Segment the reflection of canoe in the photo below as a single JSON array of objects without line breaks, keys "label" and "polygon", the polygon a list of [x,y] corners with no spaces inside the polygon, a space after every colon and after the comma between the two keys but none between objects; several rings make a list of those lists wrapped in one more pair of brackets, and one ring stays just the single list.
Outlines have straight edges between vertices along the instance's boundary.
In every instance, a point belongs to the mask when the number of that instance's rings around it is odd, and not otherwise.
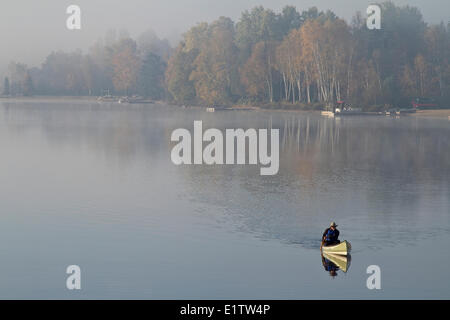
[{"label": "reflection of canoe", "polygon": [[349,254],[351,250],[351,246],[350,243],[345,240],[345,241],[342,242],[336,245],[328,246],[324,246],[322,247],[322,251],[325,253],[331,253],[337,255],[345,255]]},{"label": "reflection of canoe", "polygon": [[346,273],[348,269],[349,269],[351,260],[351,256],[349,255],[346,256],[342,255],[333,254],[324,252],[322,256],[329,260],[337,266],[339,267],[339,269]]}]

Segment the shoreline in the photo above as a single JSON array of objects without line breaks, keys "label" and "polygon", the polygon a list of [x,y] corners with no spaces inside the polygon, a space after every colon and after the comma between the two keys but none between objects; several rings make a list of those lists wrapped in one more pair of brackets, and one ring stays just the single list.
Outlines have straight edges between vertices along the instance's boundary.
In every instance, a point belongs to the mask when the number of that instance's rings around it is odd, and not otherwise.
[{"label": "shoreline", "polygon": [[432,110],[419,110],[415,113],[410,115],[413,116],[423,118],[434,118],[445,119],[443,118],[450,120],[450,109],[436,109]]},{"label": "shoreline", "polygon": [[[32,96],[28,97],[24,96],[20,97],[10,97],[0,96],[0,102],[24,102],[43,101],[74,100],[90,102],[107,103],[119,103],[117,102],[112,102],[98,101],[98,96]],[[320,110],[306,110],[266,108],[252,105],[232,105],[230,110],[241,111],[239,110],[253,111],[272,112],[295,113],[315,113],[320,114]],[[431,118],[446,119],[450,120],[450,109],[435,109],[431,110],[418,110],[414,113],[408,114],[406,115],[420,118]],[[154,104],[165,104],[175,106],[181,109],[200,109],[205,107],[197,105],[187,106],[181,107],[183,106],[174,105],[162,100],[158,101],[154,101]]]}]

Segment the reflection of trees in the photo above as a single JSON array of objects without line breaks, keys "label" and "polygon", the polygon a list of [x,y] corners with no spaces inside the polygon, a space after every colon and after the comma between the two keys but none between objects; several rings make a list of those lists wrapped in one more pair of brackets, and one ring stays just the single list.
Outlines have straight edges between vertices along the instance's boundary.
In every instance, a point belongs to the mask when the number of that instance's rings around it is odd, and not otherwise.
[{"label": "reflection of trees", "polygon": [[95,102],[82,101],[78,100],[72,104],[57,102],[53,99],[51,102],[15,103],[3,103],[2,117],[8,130],[16,135],[22,135],[36,130],[44,135],[47,142],[55,147],[68,146],[76,148],[87,148],[103,158],[108,162],[115,161],[122,165],[131,163],[138,157],[152,158],[161,154],[161,149],[165,149],[166,145],[160,137],[164,134],[165,124],[159,117],[165,113],[152,112],[148,107],[142,107],[134,105],[125,110],[123,106],[113,105],[100,105]]},{"label": "reflection of trees", "polygon": [[[385,245],[412,241],[425,235],[423,230],[443,219],[445,207],[440,206],[436,212],[423,212],[419,204],[448,201],[449,187],[448,174],[450,165],[449,130],[445,123],[417,120],[413,118],[398,119],[388,118],[354,118],[328,119],[311,115],[284,113],[262,114],[258,122],[253,114],[236,119],[233,127],[280,128],[280,173],[273,177],[261,177],[258,170],[259,166],[186,166],[179,172],[184,178],[186,192],[193,201],[215,208],[222,215],[209,211],[204,216],[215,215],[225,223],[264,238],[273,238],[310,247],[317,247],[323,224],[333,220],[343,221],[345,227],[344,237],[351,234],[352,240],[365,242],[366,246],[376,246],[381,239]],[[370,223],[370,237],[365,233]],[[438,193],[432,194],[430,190],[438,188]],[[224,115],[224,122],[229,122],[228,116]],[[417,232],[406,232],[409,228]],[[426,216],[426,220],[418,222]]]},{"label": "reflection of trees", "polygon": [[340,168],[345,166],[351,169],[365,170],[373,167],[381,174],[402,173],[406,179],[416,179],[420,177],[438,177],[448,172],[450,168],[450,143],[448,139],[449,130],[445,123],[411,120],[379,119],[329,119],[304,117],[302,118],[285,120],[283,129],[282,154],[290,157],[297,155],[299,162],[313,162],[322,168]]},{"label": "reflection of trees", "polygon": [[[450,152],[448,123],[433,120],[377,118],[353,118],[331,119],[318,117],[311,114],[254,112],[227,112],[211,114],[196,110],[183,111],[176,108],[109,105],[78,101],[72,103],[42,102],[1,103],[0,108],[0,122],[12,137],[27,134],[41,134],[51,147],[87,148],[89,152],[105,161],[130,166],[136,161],[161,161],[177,183],[172,186],[171,192],[191,200],[198,215],[204,216],[205,223],[253,234],[262,238],[272,238],[313,248],[318,247],[320,235],[330,220],[337,220],[343,227],[343,237],[364,246],[376,246],[380,240],[385,244],[412,241],[411,236],[421,238],[428,230],[448,228],[449,186]],[[275,177],[259,176],[259,166],[173,166],[170,161],[170,135],[174,128],[192,128],[193,120],[203,120],[204,130],[213,127],[223,130],[227,128],[280,128],[280,171]]]}]

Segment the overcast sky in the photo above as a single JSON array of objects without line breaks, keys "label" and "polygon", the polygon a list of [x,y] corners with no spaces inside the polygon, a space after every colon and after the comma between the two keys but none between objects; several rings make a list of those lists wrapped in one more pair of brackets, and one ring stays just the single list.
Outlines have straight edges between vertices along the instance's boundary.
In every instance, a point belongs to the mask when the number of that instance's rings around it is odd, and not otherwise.
[{"label": "overcast sky", "polygon": [[[320,10],[331,9],[338,15],[349,20],[357,10],[364,12],[368,5],[375,1],[365,0],[69,0],[1,0],[0,9],[0,72],[4,70],[6,64],[12,60],[26,63],[30,66],[38,66],[49,52],[60,49],[65,50],[73,50],[79,48],[84,51],[109,29],[127,29],[132,37],[151,27],[161,37],[166,37],[173,41],[191,26],[202,21],[211,21],[221,16],[227,16],[236,21],[243,10],[259,5],[278,11],[287,4],[296,6],[299,11],[316,5]],[[450,21],[450,0],[394,0],[396,4],[402,5],[407,4],[419,7],[427,22]],[[82,12],[82,31],[70,31],[66,29],[66,8],[72,4],[80,5]]]}]

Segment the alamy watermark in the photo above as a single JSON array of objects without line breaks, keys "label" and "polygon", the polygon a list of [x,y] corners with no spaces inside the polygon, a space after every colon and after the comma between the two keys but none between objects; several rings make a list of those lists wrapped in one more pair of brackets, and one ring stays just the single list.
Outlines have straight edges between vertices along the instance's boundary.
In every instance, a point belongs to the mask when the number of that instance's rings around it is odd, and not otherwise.
[{"label": "alamy watermark", "polygon": [[67,267],[66,272],[69,276],[66,280],[66,285],[67,289],[72,290],[80,290],[81,288],[81,270],[79,266],[77,265],[71,265]]},{"label": "alamy watermark", "polygon": [[377,265],[371,265],[367,267],[366,273],[371,275],[367,278],[366,285],[369,290],[377,289],[381,289],[381,270],[379,266]]},{"label": "alamy watermark", "polygon": [[[173,148],[171,154],[171,160],[175,165],[188,164],[201,164],[212,165],[216,164],[220,165],[224,164],[231,165],[235,164],[244,165],[248,156],[248,164],[256,165],[258,163],[264,167],[260,168],[260,175],[274,175],[278,173],[279,167],[279,129],[270,129],[270,133],[267,129],[248,129],[245,131],[242,129],[226,129],[224,134],[218,129],[212,128],[206,130],[203,134],[202,121],[194,121],[193,140],[189,130],[182,128],[177,129],[172,132],[171,139],[172,142],[178,142]],[[268,151],[268,132],[270,135],[270,155]],[[209,143],[203,149],[203,142]],[[225,135],[225,151],[223,146],[224,142]],[[193,153],[192,150],[192,139],[193,141]],[[248,155],[246,151],[248,148]]]},{"label": "alamy watermark", "polygon": [[66,13],[70,15],[67,19],[66,21],[66,25],[67,29],[72,30],[80,30],[81,28],[81,10],[79,6],[77,5],[71,5],[67,7],[66,12]]},{"label": "alamy watermark", "polygon": [[367,15],[366,25],[369,30],[380,30],[381,28],[381,10],[380,6],[376,5],[369,5],[366,11]]}]

